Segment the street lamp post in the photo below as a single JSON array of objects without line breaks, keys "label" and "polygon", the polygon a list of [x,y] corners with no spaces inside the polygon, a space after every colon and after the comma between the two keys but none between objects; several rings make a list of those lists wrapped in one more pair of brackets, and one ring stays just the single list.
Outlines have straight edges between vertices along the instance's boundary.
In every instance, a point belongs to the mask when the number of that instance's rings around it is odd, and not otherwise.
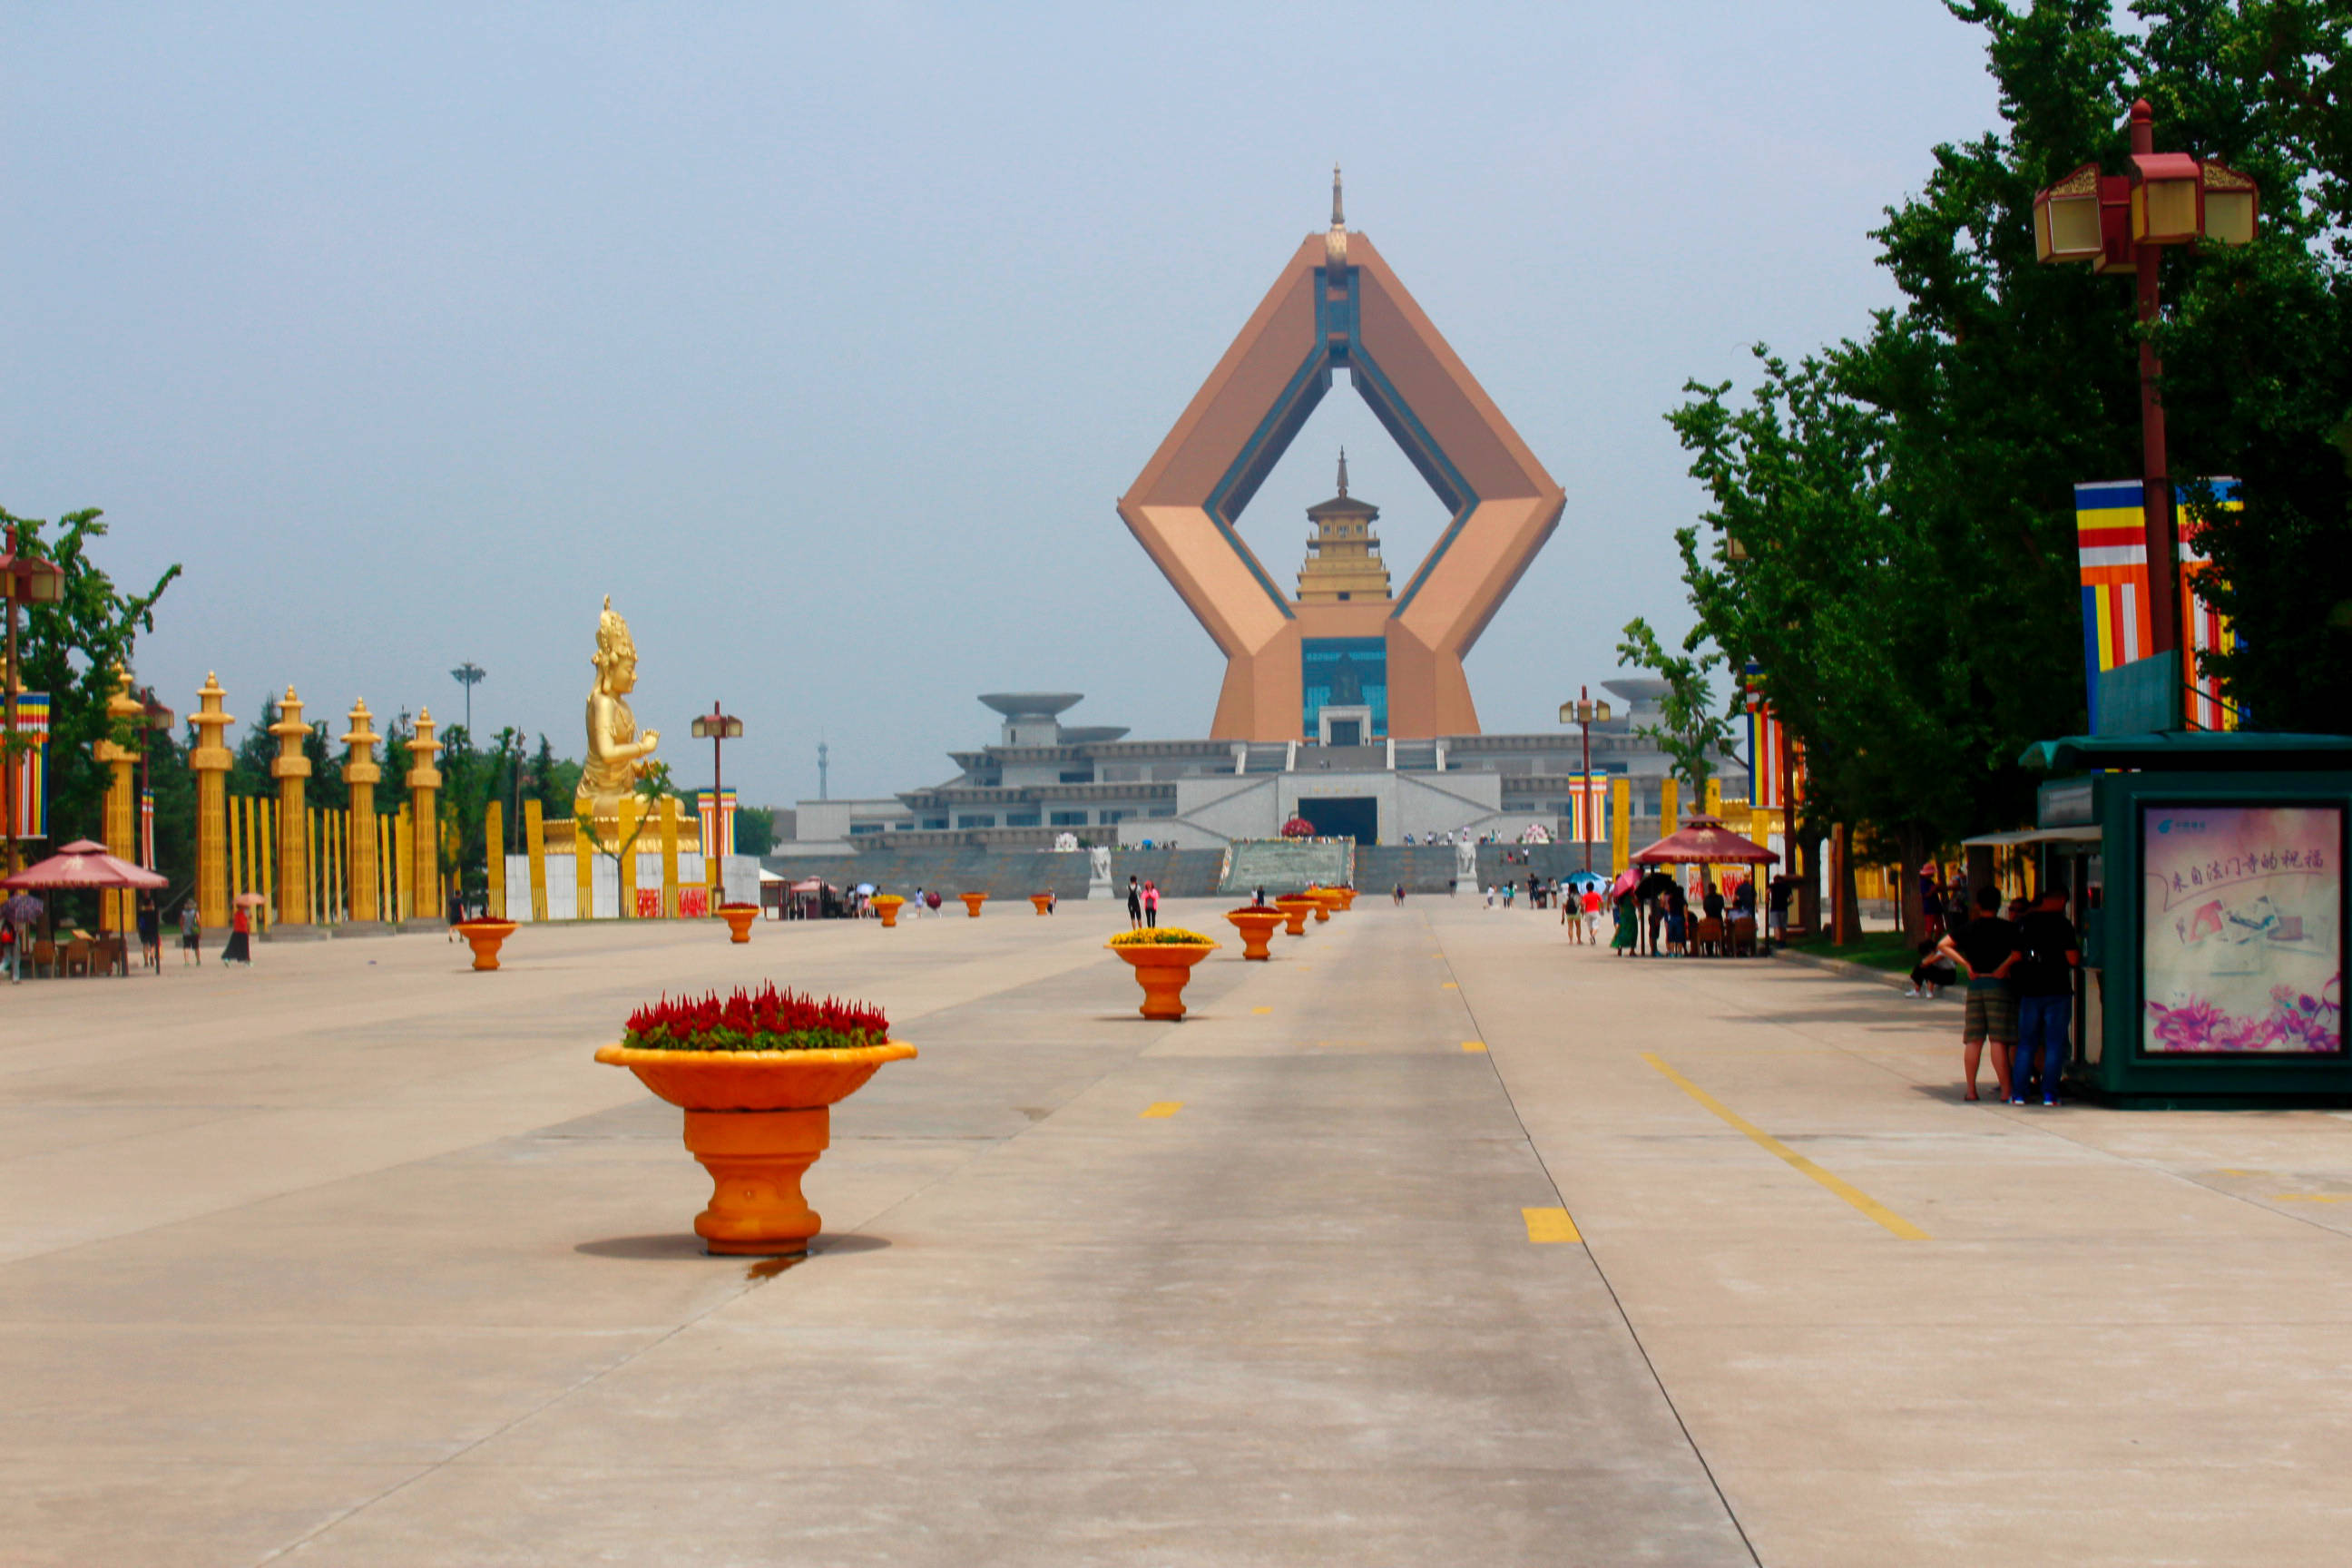
[{"label": "street lamp post", "polygon": [[1611,705],[1604,700],[1596,701],[1589,699],[1589,687],[1580,686],[1579,700],[1560,705],[1559,712],[1559,722],[1580,724],[1582,735],[1582,774],[1579,787],[1583,800],[1582,816],[1584,848],[1584,870],[1591,872],[1595,809],[1592,795],[1592,778],[1591,770],[1590,731],[1592,723],[1608,721],[1612,716]]},{"label": "street lamp post", "polygon": [[465,689],[465,704],[467,745],[471,750],[478,750],[471,724],[471,696],[474,686],[485,679],[487,673],[482,668],[469,660],[451,670],[451,674]]},{"label": "street lamp post", "polygon": [[738,718],[725,714],[715,699],[710,714],[697,717],[691,721],[691,734],[696,739],[709,738],[713,744],[713,785],[711,798],[710,837],[704,847],[707,866],[712,868],[714,884],[719,862],[718,829],[723,819],[721,798],[721,745],[724,740],[740,738],[743,732],[742,721]]},{"label": "street lamp post", "polygon": [[[151,790],[150,756],[150,737],[152,732],[168,731],[174,726],[176,716],[173,710],[157,700],[152,689],[144,689],[138,694],[142,701],[140,759],[140,791],[134,812],[144,816],[144,804]],[[138,842],[145,858],[141,863],[150,869],[154,869],[151,842],[152,829],[150,823],[142,821],[138,831]]]},{"label": "street lamp post", "polygon": [[2032,205],[2038,258],[2045,262],[2085,261],[2100,274],[2131,274],[2136,279],[2137,313],[2143,331],[2139,350],[2140,397],[2143,426],[2143,507],[2151,655],[2174,653],[2181,646],[2177,578],[2178,534],[2168,480],[2158,355],[2149,331],[2159,312],[2159,265],[2162,247],[2205,239],[2230,246],[2250,243],[2256,232],[2260,189],[2251,177],[2214,161],[2154,151],[2152,106],[2143,98],[2129,109],[2130,173],[2105,176],[2095,162],[2083,164],[2035,196]]},{"label": "street lamp post", "polygon": [[0,696],[0,837],[5,837],[5,874],[12,875],[19,868],[16,783],[18,773],[18,655],[16,606],[18,603],[54,604],[62,598],[64,574],[62,569],[43,558],[18,554],[16,530],[12,523],[5,530],[4,550],[0,550],[0,597],[5,600],[5,662],[0,677],[5,696]]}]

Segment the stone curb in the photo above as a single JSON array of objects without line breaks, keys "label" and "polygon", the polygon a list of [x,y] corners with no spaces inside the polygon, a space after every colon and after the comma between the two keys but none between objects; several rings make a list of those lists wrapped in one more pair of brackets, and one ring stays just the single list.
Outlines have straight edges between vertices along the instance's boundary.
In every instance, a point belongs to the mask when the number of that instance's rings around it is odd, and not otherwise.
[{"label": "stone curb", "polygon": [[[1906,975],[1879,970],[1851,961],[1798,952],[1784,948],[1774,950],[1770,955],[1775,960],[1824,970],[1848,978],[1867,980],[1902,991],[1908,987]],[[1965,984],[1947,987],[1933,1000],[1941,1001],[1956,1000],[1965,994]]]}]

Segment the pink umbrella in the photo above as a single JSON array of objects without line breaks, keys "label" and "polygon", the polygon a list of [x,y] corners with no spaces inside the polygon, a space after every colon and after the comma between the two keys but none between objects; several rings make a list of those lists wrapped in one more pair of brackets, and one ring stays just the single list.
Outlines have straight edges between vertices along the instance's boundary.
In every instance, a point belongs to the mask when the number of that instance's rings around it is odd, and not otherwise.
[{"label": "pink umbrella", "polygon": [[168,879],[109,855],[103,845],[85,840],[64,845],[58,853],[1,881],[0,886],[15,889],[163,889],[168,885]]}]

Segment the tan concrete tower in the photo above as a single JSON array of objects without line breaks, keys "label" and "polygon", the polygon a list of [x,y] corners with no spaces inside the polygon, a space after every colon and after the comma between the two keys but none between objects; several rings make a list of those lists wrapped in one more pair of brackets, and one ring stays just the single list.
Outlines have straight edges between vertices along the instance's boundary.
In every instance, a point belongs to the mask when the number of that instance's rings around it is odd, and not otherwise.
[{"label": "tan concrete tower", "polygon": [[199,739],[189,755],[189,766],[196,776],[196,895],[199,921],[207,931],[223,931],[230,921],[226,776],[235,759],[225,742],[225,731],[236,720],[222,710],[226,692],[211,671],[199,693],[199,710],[189,717]]},{"label": "tan concrete tower", "polygon": [[362,929],[380,926],[381,898],[379,889],[378,837],[373,794],[383,771],[375,762],[373,749],[380,738],[372,731],[372,717],[363,700],[357,700],[348,717],[350,729],[341,742],[349,749],[341,775],[349,792],[351,831],[349,836],[348,902],[352,926]]},{"label": "tan concrete tower", "polygon": [[290,684],[281,702],[281,719],[268,731],[279,742],[279,753],[270,765],[278,788],[277,909],[271,934],[281,937],[306,934],[311,923],[309,846],[306,793],[312,764],[302,751],[310,729],[301,719],[302,703]]},{"label": "tan concrete tower", "polygon": [[1336,497],[1307,509],[1307,515],[1317,530],[1307,542],[1309,553],[1298,574],[1298,603],[1386,602],[1391,597],[1390,577],[1370,526],[1379,516],[1378,509],[1349,495],[1345,448],[1339,457]]}]

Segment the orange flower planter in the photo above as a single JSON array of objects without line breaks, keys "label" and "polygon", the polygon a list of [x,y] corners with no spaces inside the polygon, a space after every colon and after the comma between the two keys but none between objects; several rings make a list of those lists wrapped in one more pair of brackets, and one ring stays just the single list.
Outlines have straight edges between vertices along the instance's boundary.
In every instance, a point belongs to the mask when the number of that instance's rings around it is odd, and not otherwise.
[{"label": "orange flower planter", "polygon": [[1343,910],[1351,910],[1358,891],[1350,886],[1336,889],[1340,899],[1339,908]]},{"label": "orange flower planter", "polygon": [[1049,914],[1054,901],[1052,894],[1032,894],[1030,899],[1038,915],[1043,916]]},{"label": "orange flower planter", "polygon": [[751,927],[761,912],[758,905],[745,904],[721,904],[717,911],[726,922],[730,931],[730,942],[740,944],[749,943]]},{"label": "orange flower planter", "polygon": [[1213,942],[1197,945],[1159,944],[1112,945],[1111,949],[1131,964],[1145,998],[1139,1011],[1145,1018],[1172,1021],[1181,1019],[1187,1013],[1181,995],[1192,970],[1218,945]]},{"label": "orange flower planter", "polygon": [[989,895],[982,893],[966,892],[959,895],[965,905],[970,918],[980,918],[982,907]]},{"label": "orange flower planter", "polygon": [[492,920],[460,921],[455,929],[467,943],[473,953],[472,969],[478,972],[498,971],[500,967],[499,955],[503,941],[516,931],[517,926],[513,921]]},{"label": "orange flower planter", "polygon": [[1306,892],[1306,897],[1312,900],[1312,910],[1314,917],[1318,923],[1328,922],[1331,910],[1336,904],[1336,897],[1330,889],[1311,886]]},{"label": "orange flower planter", "polygon": [[1244,945],[1243,957],[1246,961],[1268,961],[1270,957],[1270,939],[1276,928],[1284,923],[1286,917],[1277,910],[1251,907],[1229,911],[1224,918],[1241,932]]},{"label": "orange flower planter", "polygon": [[694,1229],[713,1254],[771,1256],[802,1254],[821,1227],[821,1216],[808,1206],[801,1191],[802,1177],[829,1144],[829,1108],[863,1086],[883,1064],[917,1056],[913,1046],[891,1040],[879,1046],[802,1051],[711,1052],[634,1049],[615,1044],[598,1050],[597,1061],[631,1068],[649,1090],[685,1111],[684,1142],[714,1180],[713,1197],[694,1221]]},{"label": "orange flower planter", "polygon": [[874,897],[869,902],[878,914],[882,924],[887,929],[896,928],[899,910],[907,901],[902,896],[883,894]]},{"label": "orange flower planter", "polygon": [[1285,894],[1276,897],[1273,901],[1287,921],[1286,933],[1292,936],[1304,936],[1306,919],[1318,909],[1318,901],[1305,894]]}]

